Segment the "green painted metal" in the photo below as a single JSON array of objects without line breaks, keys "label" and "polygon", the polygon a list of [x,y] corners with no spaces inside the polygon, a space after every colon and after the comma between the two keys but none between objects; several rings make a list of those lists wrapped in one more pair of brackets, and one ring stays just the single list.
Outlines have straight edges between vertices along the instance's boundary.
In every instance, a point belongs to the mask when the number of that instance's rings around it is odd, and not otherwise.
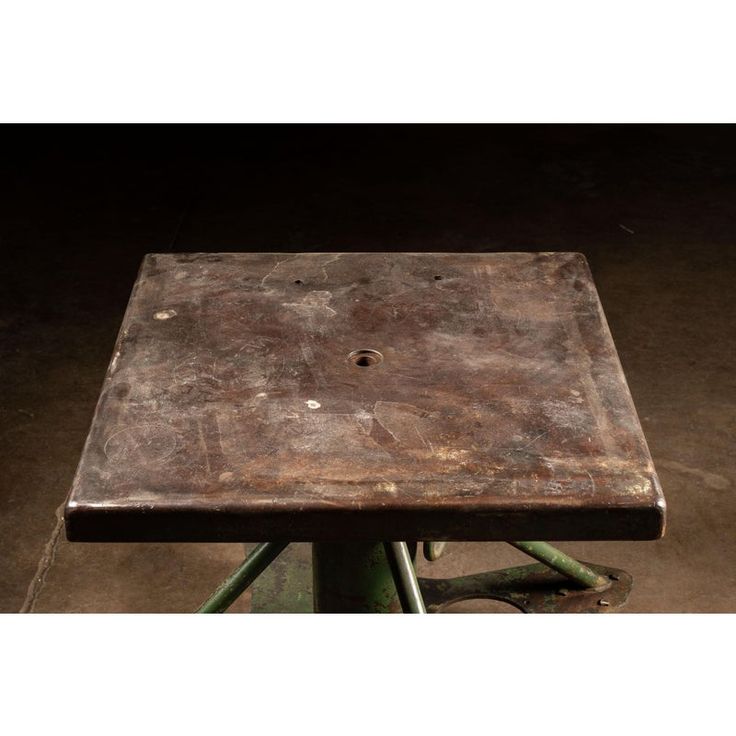
[{"label": "green painted metal", "polygon": [[596,590],[602,590],[610,586],[610,580],[606,577],[597,573],[560,550],[545,542],[533,541],[525,541],[523,542],[509,542],[511,545],[584,587]]},{"label": "green painted metal", "polygon": [[256,580],[251,587],[250,606],[250,613],[313,613],[312,576],[312,556],[311,543],[291,543]]},{"label": "green painted metal", "polygon": [[[506,601],[525,611],[585,611],[608,612],[624,604],[630,588],[630,577],[625,573],[579,562],[545,542],[510,542],[514,546],[545,565],[516,568],[447,580],[417,580],[413,562],[416,546],[400,542],[344,542],[311,544],[313,589],[313,608],[315,612],[425,612],[424,596],[431,611],[437,611],[453,602],[470,598],[492,598]],[[257,546],[246,559],[199,609],[201,613],[224,612],[268,567],[289,543],[265,543]],[[281,610],[304,611],[309,589],[304,583],[304,575],[308,575],[308,558],[295,568],[292,560],[284,560],[284,569],[274,572],[266,591],[267,602],[261,610]],[[566,577],[582,586],[582,591],[567,590],[561,585]],[[606,595],[580,599],[581,593],[592,594],[606,589]],[[549,577],[544,569],[551,569],[563,578]],[[283,607],[284,597],[293,598],[296,592],[298,596]]]},{"label": "green painted metal", "polygon": [[207,601],[198,609],[196,613],[222,613],[243,593],[283,550],[289,542],[268,542],[260,544],[253,550],[239,567],[224,581]]},{"label": "green painted metal", "polygon": [[403,613],[426,613],[426,610],[409,549],[406,542],[386,542],[384,546],[386,555],[391,566]]},{"label": "green painted metal", "polygon": [[320,542],[312,544],[313,589],[314,611],[318,613],[379,613],[398,612],[400,608],[393,576],[382,542]]},{"label": "green painted metal", "polygon": [[467,600],[489,599],[506,602],[524,613],[609,613],[619,610],[627,601],[632,585],[632,576],[622,570],[585,563],[599,575],[609,580],[610,584],[604,592],[591,588],[566,587],[567,577],[543,563],[478,573],[454,578],[419,578],[419,583],[428,613],[438,613],[455,604]]}]

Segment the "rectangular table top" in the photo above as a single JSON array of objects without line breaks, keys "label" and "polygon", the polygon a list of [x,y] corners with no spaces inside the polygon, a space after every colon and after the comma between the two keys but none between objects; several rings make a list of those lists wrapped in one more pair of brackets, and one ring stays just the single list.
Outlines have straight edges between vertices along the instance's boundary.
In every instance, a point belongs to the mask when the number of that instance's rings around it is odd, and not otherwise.
[{"label": "rectangular table top", "polygon": [[663,496],[585,258],[579,253],[468,254],[366,253],[257,254],[241,253],[155,254],[146,256],[133,290],[66,509],[67,537],[83,541],[309,541],[363,539],[389,540],[652,539],[661,535],[664,522]]}]

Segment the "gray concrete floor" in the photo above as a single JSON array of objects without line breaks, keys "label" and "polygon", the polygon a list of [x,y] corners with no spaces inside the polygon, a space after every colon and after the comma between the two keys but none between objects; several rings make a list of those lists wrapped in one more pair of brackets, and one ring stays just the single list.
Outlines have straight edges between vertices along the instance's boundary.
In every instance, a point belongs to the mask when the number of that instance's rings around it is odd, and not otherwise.
[{"label": "gray concrete floor", "polygon": [[[669,518],[666,538],[657,542],[559,543],[580,558],[629,570],[636,578],[628,612],[736,611],[735,331],[736,131],[732,128],[427,128],[323,130],[185,129],[79,131],[42,128],[8,133],[0,195],[0,388],[0,611],[192,611],[243,556],[242,545],[152,544],[67,544],[60,516],[140,258],[145,252],[205,250],[570,250],[587,254],[668,502]],[[429,574],[460,574],[523,562],[522,554],[501,544],[455,543]],[[458,610],[506,610],[499,604],[477,602],[459,605]],[[247,595],[233,609],[249,611]]]}]

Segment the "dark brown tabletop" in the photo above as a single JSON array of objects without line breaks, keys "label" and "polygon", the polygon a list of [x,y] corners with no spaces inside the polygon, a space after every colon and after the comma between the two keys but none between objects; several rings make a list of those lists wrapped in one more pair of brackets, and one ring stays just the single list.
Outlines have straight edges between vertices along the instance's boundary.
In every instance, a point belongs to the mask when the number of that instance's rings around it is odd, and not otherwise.
[{"label": "dark brown tabletop", "polygon": [[388,540],[652,539],[662,535],[665,503],[586,261],[577,253],[426,254],[151,254],[145,258],[133,291],[66,509],[67,536],[80,541],[309,541],[363,539]]}]

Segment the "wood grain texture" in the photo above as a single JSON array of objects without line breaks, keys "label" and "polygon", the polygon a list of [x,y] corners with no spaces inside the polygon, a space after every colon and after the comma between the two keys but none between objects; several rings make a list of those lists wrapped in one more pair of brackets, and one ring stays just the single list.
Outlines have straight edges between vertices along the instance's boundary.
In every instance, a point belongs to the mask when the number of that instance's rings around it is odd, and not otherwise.
[{"label": "wood grain texture", "polygon": [[[664,531],[664,499],[587,264],[578,253],[420,254],[201,254],[152,254],[145,258],[132,294],[66,510],[67,536],[81,541],[218,541],[390,539],[654,539]],[[362,367],[348,356],[359,350],[376,350],[382,360]]]}]

